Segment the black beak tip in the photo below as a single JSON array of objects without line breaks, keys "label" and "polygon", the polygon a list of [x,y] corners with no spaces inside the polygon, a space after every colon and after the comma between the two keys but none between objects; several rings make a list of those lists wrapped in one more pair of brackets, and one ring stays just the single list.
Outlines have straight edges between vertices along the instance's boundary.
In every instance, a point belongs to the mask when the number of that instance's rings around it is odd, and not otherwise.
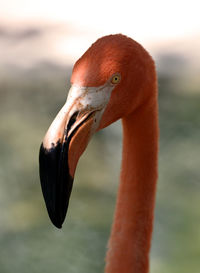
[{"label": "black beak tip", "polygon": [[54,226],[59,229],[63,228],[62,227],[62,225],[58,225],[54,223]]},{"label": "black beak tip", "polygon": [[61,229],[62,227],[62,223],[60,221],[53,219],[50,217],[51,221],[56,228]]},{"label": "black beak tip", "polygon": [[68,162],[67,156],[68,154],[68,143],[61,144],[59,142],[49,150],[46,150],[42,144],[40,148],[39,160],[40,166],[40,176],[41,186],[48,213],[51,220],[55,227],[61,229],[67,213],[70,196],[72,189],[73,181],[73,177],[70,176],[67,162]]}]

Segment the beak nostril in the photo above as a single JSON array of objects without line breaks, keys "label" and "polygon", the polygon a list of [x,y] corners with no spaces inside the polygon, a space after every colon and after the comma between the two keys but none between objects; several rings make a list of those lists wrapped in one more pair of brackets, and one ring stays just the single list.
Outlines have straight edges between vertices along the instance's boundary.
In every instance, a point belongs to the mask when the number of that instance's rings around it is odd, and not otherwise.
[{"label": "beak nostril", "polygon": [[68,123],[67,128],[67,134],[75,122],[79,113],[77,110],[71,117]]}]

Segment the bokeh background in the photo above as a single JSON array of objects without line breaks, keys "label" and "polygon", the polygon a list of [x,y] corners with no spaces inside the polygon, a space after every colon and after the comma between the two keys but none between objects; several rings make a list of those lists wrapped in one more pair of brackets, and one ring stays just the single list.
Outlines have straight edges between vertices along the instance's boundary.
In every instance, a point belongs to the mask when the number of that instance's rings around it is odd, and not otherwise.
[{"label": "bokeh background", "polygon": [[49,272],[68,273],[98,273],[103,272],[107,240],[109,236],[118,185],[121,155],[121,126],[120,121],[95,135],[79,163],[67,218],[62,230],[57,230],[49,221],[41,192],[38,171],[38,150],[46,130],[66,99],[70,83],[70,77],[73,64],[96,39],[107,34],[120,32],[129,36],[141,43],[156,60],[159,84],[160,138],[159,176],[154,230],[151,254],[151,273],[200,273],[200,167],[199,163],[200,145],[200,36],[199,1],[158,1],[126,1],[88,1],[52,1],[0,0],[0,273],[26,272],[33,273]]}]

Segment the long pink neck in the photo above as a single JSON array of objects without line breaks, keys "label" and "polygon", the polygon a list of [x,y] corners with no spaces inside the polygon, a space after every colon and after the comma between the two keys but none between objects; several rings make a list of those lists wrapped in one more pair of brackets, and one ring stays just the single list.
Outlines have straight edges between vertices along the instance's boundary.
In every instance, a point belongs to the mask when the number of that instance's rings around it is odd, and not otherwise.
[{"label": "long pink neck", "polygon": [[156,187],[157,173],[158,134],[157,99],[153,98],[135,112],[127,117],[123,119],[123,149],[121,179],[118,195],[114,220],[106,258],[106,264],[105,273],[147,273],[149,270],[149,255],[153,222],[154,214],[155,192]]}]

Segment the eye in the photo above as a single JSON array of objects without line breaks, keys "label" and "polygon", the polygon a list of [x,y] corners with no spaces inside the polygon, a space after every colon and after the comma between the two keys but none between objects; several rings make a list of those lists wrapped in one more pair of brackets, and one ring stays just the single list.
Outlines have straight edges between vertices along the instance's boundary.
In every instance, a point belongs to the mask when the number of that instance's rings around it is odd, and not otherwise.
[{"label": "eye", "polygon": [[120,82],[121,78],[120,74],[115,74],[111,79],[111,83],[114,84],[116,84]]}]

